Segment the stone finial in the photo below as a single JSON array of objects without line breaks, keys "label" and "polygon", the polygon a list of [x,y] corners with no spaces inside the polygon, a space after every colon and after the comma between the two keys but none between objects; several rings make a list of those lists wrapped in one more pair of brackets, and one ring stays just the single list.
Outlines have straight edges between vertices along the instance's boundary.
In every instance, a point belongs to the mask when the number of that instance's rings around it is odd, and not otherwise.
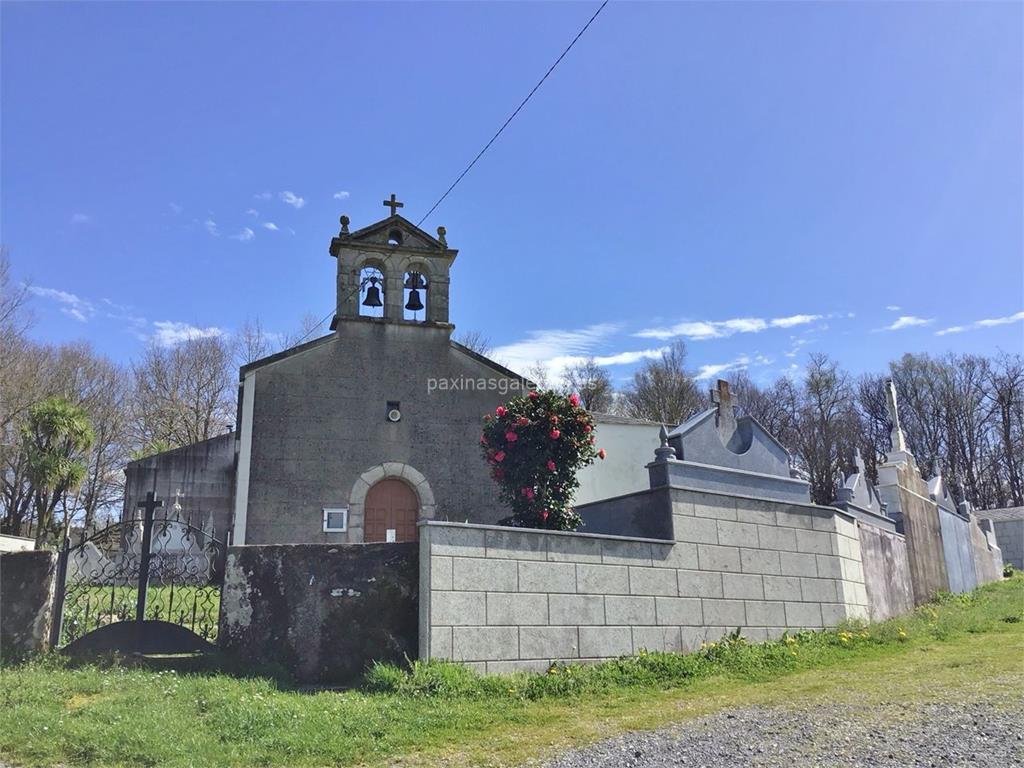
[{"label": "stone finial", "polygon": [[891,451],[896,452],[907,452],[906,440],[902,430],[898,411],[896,387],[893,379],[887,379],[886,384],[887,406],[888,414],[892,425],[890,435]]},{"label": "stone finial", "polygon": [[866,475],[866,466],[862,455],[859,446],[855,447],[854,462],[858,474],[862,475]]},{"label": "stone finial", "polygon": [[663,423],[660,430],[660,445],[655,451],[656,461],[661,462],[677,458],[675,450],[669,444],[668,437],[668,433]]},{"label": "stone finial", "polygon": [[343,214],[339,219],[341,226],[340,235],[345,235],[349,234],[349,228],[350,220],[348,216]]},{"label": "stone finial", "polygon": [[437,233],[438,239],[443,245],[447,246],[446,235],[446,228],[443,226],[437,226]]},{"label": "stone finial", "polygon": [[733,400],[729,388],[728,381],[719,379],[715,388],[711,390],[711,400],[717,407],[717,415],[716,422],[720,436],[724,443],[728,442],[736,431],[736,420]]}]

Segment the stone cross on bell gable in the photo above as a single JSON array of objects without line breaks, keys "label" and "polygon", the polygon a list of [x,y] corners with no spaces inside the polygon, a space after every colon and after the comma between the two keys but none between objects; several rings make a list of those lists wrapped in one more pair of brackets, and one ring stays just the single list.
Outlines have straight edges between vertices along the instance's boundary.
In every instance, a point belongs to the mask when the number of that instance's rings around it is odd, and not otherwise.
[{"label": "stone cross on bell gable", "polygon": [[390,196],[390,200],[383,201],[383,205],[390,208],[391,214],[392,216],[396,214],[398,208],[404,207],[404,203],[397,201],[396,196],[393,192]]},{"label": "stone cross on bell gable", "polygon": [[711,400],[717,407],[717,417],[716,421],[719,433],[725,443],[729,441],[736,429],[735,405],[730,392],[728,382],[724,380],[718,380],[715,388],[711,390]]},{"label": "stone cross on bell gable", "polygon": [[892,452],[907,452],[905,437],[902,430],[899,416],[895,383],[892,379],[886,379],[887,408],[891,426],[890,440]]}]

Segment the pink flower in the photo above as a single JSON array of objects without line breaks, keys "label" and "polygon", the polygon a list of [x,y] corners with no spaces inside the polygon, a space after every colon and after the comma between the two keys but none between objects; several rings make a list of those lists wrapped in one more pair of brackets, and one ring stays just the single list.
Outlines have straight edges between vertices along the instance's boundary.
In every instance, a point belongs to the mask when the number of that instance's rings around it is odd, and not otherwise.
[{"label": "pink flower", "polygon": [[550,431],[550,435],[551,439],[556,440],[560,437],[561,432],[557,429],[553,429]]},{"label": "pink flower", "polygon": [[493,477],[497,480],[503,479],[504,475],[504,471],[501,467],[496,467],[493,471]]},{"label": "pink flower", "polygon": [[517,441],[518,437],[516,433],[512,431],[510,431],[505,434],[505,438],[507,442],[512,442]]},{"label": "pink flower", "polygon": [[522,494],[531,500],[534,498],[535,494],[532,488],[526,487],[522,489]]},{"label": "pink flower", "polygon": [[485,422],[489,422],[492,420],[492,416],[490,414],[486,414],[482,417]]},{"label": "pink flower", "polygon": [[580,403],[580,398],[578,394],[574,393],[569,396],[568,400],[570,404],[574,407],[578,407]]},{"label": "pink flower", "polygon": [[557,415],[553,414],[549,417],[550,424],[557,424],[559,420]]},{"label": "pink flower", "polygon": [[548,460],[547,465],[547,469],[550,471],[555,471],[556,469],[556,465],[554,461],[552,460]]},{"label": "pink flower", "polygon": [[495,414],[499,417],[503,417],[507,414],[507,409],[503,406],[498,406],[495,411]]},{"label": "pink flower", "polygon": [[546,510],[542,510],[540,514],[542,521],[546,521],[550,513]]},{"label": "pink flower", "polygon": [[485,435],[482,434],[480,437],[480,444],[483,445],[488,445],[488,441]]},{"label": "pink flower", "polygon": [[592,445],[596,443],[596,436],[591,435],[589,442],[592,444]]},{"label": "pink flower", "polygon": [[599,450],[597,454],[600,459],[605,459],[606,455],[607,455],[605,449],[603,449],[603,448]]},{"label": "pink flower", "polygon": [[589,433],[592,431],[592,427],[588,424],[586,425],[585,425],[583,429],[584,433]]},{"label": "pink flower", "polygon": [[500,462],[504,460],[506,453],[500,450],[495,453],[493,458],[496,462]]},{"label": "pink flower", "polygon": [[525,417],[520,417],[517,422],[518,425],[522,427],[525,426],[529,425],[529,421],[530,420]]},{"label": "pink flower", "polygon": [[540,396],[536,390],[530,390],[528,393],[528,397],[531,399],[535,399]]}]

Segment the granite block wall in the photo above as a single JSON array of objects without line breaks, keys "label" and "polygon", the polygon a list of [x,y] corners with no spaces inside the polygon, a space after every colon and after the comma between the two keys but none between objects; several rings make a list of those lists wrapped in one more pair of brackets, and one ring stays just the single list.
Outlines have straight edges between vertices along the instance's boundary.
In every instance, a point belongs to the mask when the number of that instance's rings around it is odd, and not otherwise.
[{"label": "granite block wall", "polygon": [[228,548],[218,641],[223,647],[255,664],[280,664],[300,681],[322,683],[348,682],[361,676],[371,661],[401,662],[407,657],[415,657],[417,644],[418,548],[415,543],[389,544],[246,546]]},{"label": "granite block wall", "polygon": [[0,661],[13,661],[47,649],[52,621],[57,557],[56,553],[49,551],[22,551],[0,554]]},{"label": "granite block wall", "polygon": [[993,521],[993,526],[997,542],[1001,550],[1004,563],[1012,564],[1017,570],[1024,570],[1024,520],[1008,520],[1004,521]]},{"label": "granite block wall", "polygon": [[970,591],[979,586],[976,574],[970,521],[941,507],[936,507],[936,513],[938,517],[948,580],[948,591],[958,593]]},{"label": "granite block wall", "polygon": [[914,609],[913,591],[906,540],[902,535],[859,522],[858,526],[863,567],[868,600],[869,616],[872,621],[882,621],[895,616],[908,613]]},{"label": "granite block wall", "polygon": [[787,629],[821,628],[869,615],[857,524],[837,511],[827,508],[673,489],[671,502],[673,540],[580,533],[542,532],[469,524],[423,522],[420,529],[420,657],[452,659],[489,673],[545,669],[553,660],[572,661],[609,659],[641,650],[688,651],[738,628],[753,642],[777,637]]}]

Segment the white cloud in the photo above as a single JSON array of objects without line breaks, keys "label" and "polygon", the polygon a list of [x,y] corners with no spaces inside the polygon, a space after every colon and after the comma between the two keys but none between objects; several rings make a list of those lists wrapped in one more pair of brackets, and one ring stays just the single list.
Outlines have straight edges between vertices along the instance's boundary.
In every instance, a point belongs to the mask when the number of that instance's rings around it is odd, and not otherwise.
[{"label": "white cloud", "polygon": [[231,235],[229,239],[233,239],[245,242],[252,240],[256,234],[250,227],[244,227],[240,232],[234,235]]},{"label": "white cloud", "polygon": [[94,306],[88,301],[68,292],[57,289],[37,286],[28,286],[27,290],[33,295],[54,301],[61,305],[59,310],[64,314],[80,322],[86,322],[95,312]]},{"label": "white cloud", "polygon": [[1024,310],[1009,316],[979,320],[963,326],[953,326],[937,331],[935,334],[940,336],[1008,324],[1024,321]]},{"label": "white cloud", "polygon": [[259,193],[253,195],[254,199],[263,200],[271,200],[273,196],[271,192],[266,191]]},{"label": "white cloud", "polygon": [[798,314],[790,316],[771,319],[755,318],[737,318],[721,321],[688,321],[665,327],[656,327],[642,330],[633,335],[641,338],[668,339],[679,337],[695,340],[701,340],[723,338],[739,333],[757,333],[770,328],[789,328],[816,322],[824,317],[820,315]]},{"label": "white cloud", "polygon": [[744,355],[730,362],[718,364],[707,364],[702,366],[694,376],[695,380],[699,381],[712,378],[726,372],[746,369],[749,365],[751,361],[748,357]]},{"label": "white cloud", "polygon": [[279,193],[279,199],[283,202],[297,209],[304,207],[306,201],[301,197],[290,191],[286,190]]},{"label": "white cloud", "polygon": [[350,193],[347,191],[338,191],[333,194],[333,199],[338,200],[344,200],[350,198]]},{"label": "white cloud", "polygon": [[203,223],[203,226],[210,235],[214,237],[219,237],[220,233],[219,229],[215,221],[211,218],[207,218]]},{"label": "white cloud", "polygon": [[540,362],[549,368],[553,376],[560,376],[568,366],[578,359],[585,359],[600,344],[618,330],[619,326],[612,324],[599,324],[576,330],[543,330],[530,332],[525,340],[497,347],[491,352],[490,357],[515,371],[522,373]]},{"label": "white cloud", "polygon": [[152,338],[162,346],[174,346],[189,339],[219,337],[226,334],[225,330],[215,327],[200,328],[186,323],[174,321],[155,321],[153,324],[156,330]]},{"label": "white cloud", "polygon": [[888,305],[884,308],[888,311],[891,311],[896,312],[901,310],[901,307],[898,305]]},{"label": "white cloud", "polygon": [[169,207],[171,211],[174,215],[180,215],[183,211],[183,207],[175,202],[170,202]]},{"label": "white cloud", "polygon": [[259,213],[256,209],[250,208],[251,209],[247,209],[246,214],[247,215],[254,217],[259,217]]},{"label": "white cloud", "polygon": [[92,222],[92,217],[86,213],[77,212],[72,215],[70,220],[72,224],[86,224]]},{"label": "white cloud", "polygon": [[773,319],[770,323],[772,327],[789,328],[795,326],[808,324],[816,321],[822,319],[821,315],[800,314],[787,317]]},{"label": "white cloud", "polygon": [[935,320],[911,316],[900,316],[891,325],[876,330],[889,331],[893,331],[913,327],[923,326],[931,324]]},{"label": "white cloud", "polygon": [[270,231],[278,231],[279,227],[275,223],[271,222],[265,222],[261,224],[264,228]]}]

